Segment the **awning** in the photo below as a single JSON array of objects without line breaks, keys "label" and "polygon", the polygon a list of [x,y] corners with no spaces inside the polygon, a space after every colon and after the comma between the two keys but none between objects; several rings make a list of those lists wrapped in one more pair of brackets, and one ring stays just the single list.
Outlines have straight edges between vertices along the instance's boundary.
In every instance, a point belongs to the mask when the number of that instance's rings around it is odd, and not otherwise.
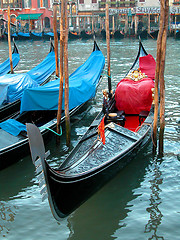
[{"label": "awning", "polygon": [[37,13],[35,14],[19,14],[17,18],[17,19],[26,20],[30,20],[28,19],[32,20],[36,20],[43,14],[41,13]]}]

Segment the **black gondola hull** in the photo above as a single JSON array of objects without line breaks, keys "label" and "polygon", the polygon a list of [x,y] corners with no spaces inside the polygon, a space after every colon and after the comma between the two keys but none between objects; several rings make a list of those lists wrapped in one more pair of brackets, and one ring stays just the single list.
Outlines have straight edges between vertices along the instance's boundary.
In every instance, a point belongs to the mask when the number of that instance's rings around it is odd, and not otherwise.
[{"label": "black gondola hull", "polygon": [[18,111],[19,113],[20,107],[20,102],[21,104],[20,100],[16,100],[16,101],[10,104],[5,105],[1,107],[0,108],[0,122],[7,120],[9,118],[11,118],[17,114]]},{"label": "black gondola hull", "polygon": [[[41,192],[43,200],[47,195],[53,215],[58,220],[63,217],[67,216],[71,213],[109,181],[136,156],[137,152],[143,148],[151,138],[151,134],[154,118],[154,107],[149,104],[150,111],[143,111],[135,114],[131,113],[125,114],[125,111],[118,111],[116,107],[116,99],[114,94],[107,102],[104,98],[103,105],[103,109],[97,116],[81,139],[80,139],[75,147],[62,163],[59,168],[55,169],[50,167],[46,159],[49,154],[45,154],[45,149],[41,135],[37,128],[32,125],[27,126],[32,158],[34,164],[37,172],[40,185],[42,187]],[[131,68],[130,71],[137,69],[140,56],[146,56],[147,54],[140,41],[139,50],[136,59]],[[103,139],[102,142],[99,138],[99,133]],[[113,115],[113,119],[109,117]]]},{"label": "black gondola hull", "polygon": [[70,30],[68,34],[68,39],[71,40],[76,40],[80,38],[81,36],[79,34],[71,32]]},{"label": "black gondola hull", "polygon": [[84,30],[82,32],[81,30],[80,37],[85,40],[86,39],[92,39],[93,38],[93,34],[86,33]]},{"label": "black gondola hull", "polygon": [[113,35],[114,39],[123,39],[124,38],[124,34],[123,34],[119,31],[115,31]]},{"label": "black gondola hull", "polygon": [[33,41],[38,41],[43,39],[43,36],[41,35],[36,35],[32,33],[30,33],[30,39],[35,40]]},{"label": "black gondola hull", "polygon": [[118,155],[107,164],[101,168],[83,175],[84,176],[78,175],[80,176],[66,178],[60,174],[56,174],[56,172],[50,168],[46,161],[44,167],[45,178],[48,186],[47,185],[49,200],[51,207],[52,211],[56,219],[58,220],[63,217],[66,217],[76,209],[90,197],[106,184],[108,182],[122,169],[134,158],[139,150],[147,143],[150,138],[150,134],[151,130],[149,129],[142,139],[129,149],[126,153]]}]

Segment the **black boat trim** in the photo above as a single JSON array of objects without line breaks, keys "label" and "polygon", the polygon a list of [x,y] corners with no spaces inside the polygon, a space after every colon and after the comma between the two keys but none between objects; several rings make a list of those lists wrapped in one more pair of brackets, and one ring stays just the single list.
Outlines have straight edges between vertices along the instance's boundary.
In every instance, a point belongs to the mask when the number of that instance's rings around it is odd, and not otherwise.
[{"label": "black boat trim", "polygon": [[14,48],[12,54],[15,53],[17,53],[18,55],[19,52],[16,44],[14,40],[13,42],[14,44]]}]

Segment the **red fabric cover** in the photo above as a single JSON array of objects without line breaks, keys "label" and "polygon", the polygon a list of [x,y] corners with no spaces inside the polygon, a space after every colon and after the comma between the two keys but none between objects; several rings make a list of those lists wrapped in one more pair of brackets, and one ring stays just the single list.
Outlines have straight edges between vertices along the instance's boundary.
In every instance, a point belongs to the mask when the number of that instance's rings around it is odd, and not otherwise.
[{"label": "red fabric cover", "polygon": [[100,139],[104,145],[105,143],[105,126],[104,122],[105,118],[104,116],[100,123],[98,127],[98,131],[100,135]]},{"label": "red fabric cover", "polygon": [[139,67],[142,73],[145,73],[149,78],[154,79],[155,79],[155,78],[156,62],[152,55],[149,54],[145,56],[139,58]]},{"label": "red fabric cover", "polygon": [[152,93],[151,88],[155,87],[154,86],[154,82],[151,78],[146,78],[139,81],[134,81],[130,79],[122,79],[118,84],[115,93],[116,107],[120,112],[120,110],[124,110],[126,115],[127,114],[138,114],[142,111],[150,111],[151,106],[152,102]]}]

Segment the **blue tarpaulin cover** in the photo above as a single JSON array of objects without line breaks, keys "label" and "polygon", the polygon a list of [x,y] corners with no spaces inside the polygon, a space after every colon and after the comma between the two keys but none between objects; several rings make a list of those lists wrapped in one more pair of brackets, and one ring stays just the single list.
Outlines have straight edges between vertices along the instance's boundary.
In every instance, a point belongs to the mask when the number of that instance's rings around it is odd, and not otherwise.
[{"label": "blue tarpaulin cover", "polygon": [[0,128],[1,128],[5,131],[15,136],[16,136],[22,131],[27,131],[26,128],[27,127],[23,124],[19,122],[14,119],[9,119],[1,123],[0,124]]},{"label": "blue tarpaulin cover", "polygon": [[42,31],[41,33],[31,32],[31,36],[32,35],[39,37],[42,37]]},{"label": "blue tarpaulin cover", "polygon": [[[0,65],[0,76],[2,76],[6,74],[11,71],[10,63],[10,59],[8,58],[6,61],[1,64]],[[20,58],[18,51],[14,51],[12,54],[12,58],[13,68],[15,68],[19,62]]]},{"label": "blue tarpaulin cover", "polygon": [[20,36],[30,38],[30,33],[18,32],[18,36],[19,36],[22,37]]},{"label": "blue tarpaulin cover", "polygon": [[55,54],[53,48],[50,53],[47,56],[41,63],[31,70],[29,72],[20,74],[7,74],[3,76],[0,77],[0,106],[4,103],[9,103],[13,102],[18,99],[21,99],[23,93],[25,89],[33,87],[36,87],[43,83],[55,70],[56,66],[55,65]]},{"label": "blue tarpaulin cover", "polygon": [[[69,110],[87,101],[91,98],[95,96],[96,88],[100,78],[101,74],[103,68],[105,63],[105,59],[101,51],[97,50],[92,52],[90,56],[84,64],[80,66],[77,70],[70,75],[69,80]],[[26,89],[23,94],[21,102],[21,113],[25,111],[42,110],[58,110],[59,82],[59,78],[57,80],[50,82],[43,86],[36,88]],[[64,109],[64,91],[63,94],[63,98],[62,109]]]},{"label": "blue tarpaulin cover", "polygon": [[54,33],[52,32],[48,32],[46,33],[42,33],[46,36],[54,37]]}]

